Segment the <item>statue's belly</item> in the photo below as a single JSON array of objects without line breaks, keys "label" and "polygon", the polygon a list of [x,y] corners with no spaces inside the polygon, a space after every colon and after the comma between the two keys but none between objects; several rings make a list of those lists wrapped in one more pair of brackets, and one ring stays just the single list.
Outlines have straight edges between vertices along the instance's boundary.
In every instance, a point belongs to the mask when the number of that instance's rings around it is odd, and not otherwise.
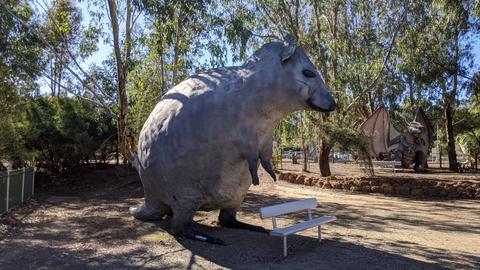
[{"label": "statue's belly", "polygon": [[[153,196],[159,197],[161,201],[169,205],[180,203],[188,205],[200,210],[209,210],[220,209],[228,207],[237,206],[242,202],[251,184],[251,178],[246,161],[234,152],[228,151],[215,152],[202,155],[196,151],[192,151],[191,155],[187,156],[177,157],[173,154],[169,155],[165,152],[158,155],[158,159],[146,169],[148,172],[142,180],[151,184],[144,184],[145,188],[150,188],[149,193]],[[159,158],[166,154],[170,158]],[[229,153],[228,157],[225,153]]]},{"label": "statue's belly", "polygon": [[[165,204],[172,205],[181,203],[197,209],[217,209],[237,205],[241,203],[251,183],[247,162],[242,156],[241,151],[244,147],[241,144],[241,138],[236,131],[236,121],[224,114],[214,114],[212,108],[207,115],[203,114],[192,117],[192,107],[187,104],[181,109],[175,110],[171,109],[167,112],[155,112],[158,116],[149,117],[140,137],[139,150],[139,158],[146,171],[142,180],[146,189],[148,188],[152,196],[156,196]],[[159,110],[166,110],[166,107],[159,107]],[[177,108],[176,102],[170,107]]]},{"label": "statue's belly", "polygon": [[204,210],[209,210],[220,209],[230,207],[236,207],[241,204],[251,184],[251,178],[246,161],[241,161],[237,165],[225,163],[220,172],[221,176],[216,186],[210,190],[214,192],[206,192],[207,196],[205,196],[201,209]]}]

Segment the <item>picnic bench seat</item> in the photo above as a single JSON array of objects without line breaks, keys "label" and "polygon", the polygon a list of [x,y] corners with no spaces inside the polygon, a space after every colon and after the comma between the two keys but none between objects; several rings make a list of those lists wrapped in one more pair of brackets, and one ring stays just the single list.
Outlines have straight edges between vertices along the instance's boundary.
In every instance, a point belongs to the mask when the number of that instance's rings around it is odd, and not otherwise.
[{"label": "picnic bench seat", "polygon": [[[336,220],[336,216],[323,216],[316,218],[312,218],[311,209],[315,208],[318,204],[316,198],[310,198],[308,199],[300,200],[264,207],[260,209],[260,214],[262,219],[268,218],[272,218],[272,226],[273,228],[270,233],[271,236],[278,236],[283,237],[283,256],[287,256],[287,236],[316,226],[318,227],[318,241],[321,242],[321,225],[332,221]],[[276,219],[277,216],[295,212],[307,209],[308,220],[283,228],[277,228]]]}]

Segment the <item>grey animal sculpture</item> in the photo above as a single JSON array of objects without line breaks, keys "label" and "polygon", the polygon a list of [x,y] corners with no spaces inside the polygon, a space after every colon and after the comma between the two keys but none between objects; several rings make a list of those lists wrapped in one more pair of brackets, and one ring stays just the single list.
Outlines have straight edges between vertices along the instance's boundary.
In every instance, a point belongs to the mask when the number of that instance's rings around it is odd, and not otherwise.
[{"label": "grey animal sculpture", "polygon": [[236,219],[236,213],[244,198],[251,184],[259,185],[257,172],[259,161],[265,170],[275,179],[275,174],[270,163],[272,152],[272,132],[277,122],[289,113],[298,110],[315,110],[323,112],[333,111],[336,105],[324,81],[304,51],[296,46],[295,38],[288,36],[284,42],[278,41],[265,44],[242,66],[214,69],[191,76],[168,91],[154,109],[146,121],[139,136],[138,153],[134,157],[134,164],[138,171],[144,188],[144,203],[139,206],[130,208],[130,212],[138,219],[147,220],[161,219],[166,215],[173,215],[171,227],[175,235],[212,243],[223,244],[222,240],[207,235],[194,229],[192,225],[194,213],[198,210],[211,210],[220,209],[219,220],[220,226],[267,232],[264,228],[243,223]]}]

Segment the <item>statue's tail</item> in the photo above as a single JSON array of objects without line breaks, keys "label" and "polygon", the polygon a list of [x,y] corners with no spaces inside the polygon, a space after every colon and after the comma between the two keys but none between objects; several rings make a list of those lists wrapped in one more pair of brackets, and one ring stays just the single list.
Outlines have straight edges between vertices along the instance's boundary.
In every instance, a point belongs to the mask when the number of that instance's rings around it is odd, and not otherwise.
[{"label": "statue's tail", "polygon": [[132,165],[136,168],[137,172],[141,175],[143,171],[143,168],[140,162],[137,154],[131,151],[130,152],[132,163]]},{"label": "statue's tail", "polygon": [[[160,209],[153,208],[146,203],[146,197],[145,202],[137,206],[129,208],[129,212],[136,218],[142,220],[158,220],[164,217],[166,213]],[[131,151],[130,152],[132,164],[136,169],[139,174],[141,180],[143,175],[144,169],[139,159],[137,154]],[[142,183],[143,185],[143,180]]]}]

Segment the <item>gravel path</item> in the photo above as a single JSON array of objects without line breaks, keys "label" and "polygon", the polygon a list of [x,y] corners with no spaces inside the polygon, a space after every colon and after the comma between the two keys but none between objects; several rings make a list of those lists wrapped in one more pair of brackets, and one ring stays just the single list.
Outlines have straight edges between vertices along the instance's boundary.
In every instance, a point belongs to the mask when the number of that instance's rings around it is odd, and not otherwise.
[{"label": "gravel path", "polygon": [[[260,187],[252,187],[239,214],[239,219],[254,224],[271,228],[271,220],[260,220],[258,213],[259,207],[271,204],[315,196],[320,203],[314,214],[334,214],[339,220],[323,227],[323,241],[319,244],[314,238],[317,231],[311,230],[289,237],[289,255],[286,259],[281,256],[281,239],[247,231],[219,228],[216,223],[217,212],[199,212],[196,218],[198,228],[227,241],[228,246],[216,246],[174,237],[169,234],[169,220],[148,223],[135,220],[127,212],[129,207],[142,201],[141,185],[137,182],[123,186],[117,183],[98,186],[90,186],[88,190],[53,195],[41,194],[31,203],[0,220],[0,255],[0,269],[217,269],[449,269],[480,269],[480,202],[471,200],[445,201],[416,200],[370,194],[353,194],[293,185],[282,181],[274,184],[262,171]],[[280,226],[305,218],[306,213],[284,216],[279,221]]]}]

